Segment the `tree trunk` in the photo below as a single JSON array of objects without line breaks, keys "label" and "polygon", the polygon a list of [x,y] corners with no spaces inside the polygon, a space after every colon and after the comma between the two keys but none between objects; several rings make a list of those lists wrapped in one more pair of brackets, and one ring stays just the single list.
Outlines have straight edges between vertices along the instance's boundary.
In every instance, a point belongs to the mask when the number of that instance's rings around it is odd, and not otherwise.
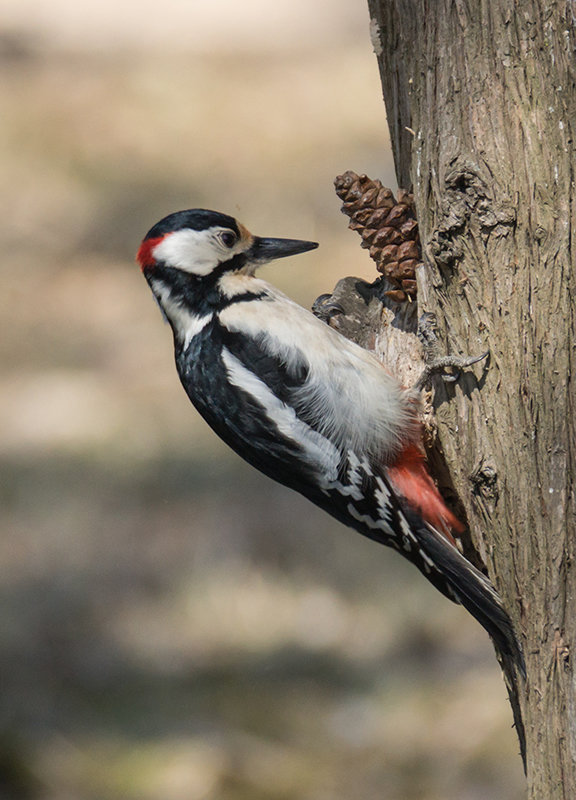
[{"label": "tree trunk", "polygon": [[572,297],[576,297],[574,148],[576,119],[576,7],[568,0],[435,0],[369,0],[373,41],[379,62],[399,185],[414,188],[425,264],[419,271],[419,309],[436,313],[448,352],[476,354],[489,349],[490,361],[478,381],[469,373],[452,388],[438,384],[436,400],[440,440],[451,478],[468,517],[471,541],[508,608],[526,653],[527,680],[505,675],[519,728],[524,727],[530,798],[576,798],[576,698],[572,652],[576,632],[575,515],[576,397],[576,319]]}]

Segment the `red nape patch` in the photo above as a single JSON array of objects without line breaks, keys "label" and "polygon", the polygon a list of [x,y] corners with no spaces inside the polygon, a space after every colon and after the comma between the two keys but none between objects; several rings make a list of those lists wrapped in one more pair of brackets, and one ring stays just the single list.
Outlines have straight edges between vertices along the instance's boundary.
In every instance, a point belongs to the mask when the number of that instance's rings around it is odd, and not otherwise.
[{"label": "red nape patch", "polygon": [[444,535],[451,543],[455,543],[450,531],[461,532],[466,528],[452,513],[447,507],[432,479],[428,472],[423,454],[412,444],[402,452],[394,465],[389,467],[387,471],[390,480],[395,490],[404,497],[410,507],[417,511],[423,519]]},{"label": "red nape patch", "polygon": [[152,252],[157,245],[166,237],[161,236],[156,238],[145,239],[140,246],[136,256],[136,259],[143,271],[146,269],[154,266],[156,262],[152,254]]}]

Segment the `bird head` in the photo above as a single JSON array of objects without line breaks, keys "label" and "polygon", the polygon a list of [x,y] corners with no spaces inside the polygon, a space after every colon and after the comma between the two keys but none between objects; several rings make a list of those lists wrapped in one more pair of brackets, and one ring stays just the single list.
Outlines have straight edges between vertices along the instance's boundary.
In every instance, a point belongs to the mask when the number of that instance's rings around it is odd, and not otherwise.
[{"label": "bird head", "polygon": [[203,209],[193,209],[170,214],[151,228],[139,248],[137,259],[146,277],[151,281],[155,273],[164,269],[175,270],[197,279],[204,279],[210,276],[220,276],[227,272],[238,272],[252,276],[258,267],[272,260],[308,251],[317,247],[317,243],[308,241],[276,238],[265,238],[254,236],[231,216]]}]

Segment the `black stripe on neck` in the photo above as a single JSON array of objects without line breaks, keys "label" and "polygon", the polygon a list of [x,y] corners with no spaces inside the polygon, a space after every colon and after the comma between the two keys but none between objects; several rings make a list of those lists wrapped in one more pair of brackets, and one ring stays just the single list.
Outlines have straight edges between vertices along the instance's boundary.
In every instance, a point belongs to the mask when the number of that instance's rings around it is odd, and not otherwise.
[{"label": "black stripe on neck", "polygon": [[225,308],[233,304],[258,300],[272,299],[264,292],[252,292],[248,291],[229,297],[221,294],[222,300],[220,308]]},{"label": "black stripe on neck", "polygon": [[198,314],[207,314],[221,309],[235,302],[246,300],[257,299],[260,293],[254,293],[246,292],[229,298],[222,291],[218,285],[219,280],[224,274],[240,270],[245,265],[246,259],[245,254],[238,254],[231,259],[218,265],[207,275],[202,276],[169,266],[162,262],[158,262],[155,266],[146,276],[151,286],[157,281],[163,283],[169,290],[174,301],[179,302],[192,312]]}]

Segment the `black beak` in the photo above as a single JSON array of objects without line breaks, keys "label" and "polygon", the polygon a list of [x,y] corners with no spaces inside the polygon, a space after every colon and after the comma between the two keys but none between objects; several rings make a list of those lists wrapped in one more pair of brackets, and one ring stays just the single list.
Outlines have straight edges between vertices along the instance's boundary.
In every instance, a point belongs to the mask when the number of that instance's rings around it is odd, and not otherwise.
[{"label": "black beak", "polygon": [[309,241],[274,238],[265,238],[255,237],[253,244],[248,253],[250,261],[263,263],[269,261],[305,252],[314,249],[318,247],[318,243]]}]

